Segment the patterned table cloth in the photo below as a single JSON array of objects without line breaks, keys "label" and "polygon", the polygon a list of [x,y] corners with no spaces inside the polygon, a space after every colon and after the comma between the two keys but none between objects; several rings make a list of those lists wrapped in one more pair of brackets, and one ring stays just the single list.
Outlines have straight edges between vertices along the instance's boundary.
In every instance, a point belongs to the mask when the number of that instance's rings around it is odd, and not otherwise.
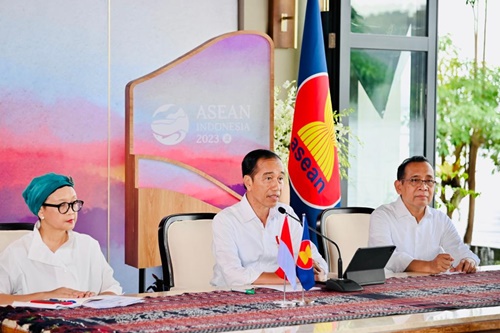
[{"label": "patterned table cloth", "polygon": [[[187,293],[174,296],[146,297],[144,303],[119,308],[101,309],[78,308],[55,310],[46,310],[27,308],[0,307],[0,318],[13,321],[20,325],[29,324],[29,332],[40,332],[45,329],[51,332],[190,332],[218,332],[287,326],[415,313],[495,306],[500,306],[500,271],[488,271],[472,274],[448,274],[387,279],[386,284],[365,286],[363,291],[348,293],[321,290],[305,291],[305,298],[315,300],[310,305],[287,308],[282,308],[273,303],[283,301],[283,292],[258,287],[254,295],[228,291],[218,291],[199,293]],[[286,300],[301,300],[302,292],[286,292]]]}]

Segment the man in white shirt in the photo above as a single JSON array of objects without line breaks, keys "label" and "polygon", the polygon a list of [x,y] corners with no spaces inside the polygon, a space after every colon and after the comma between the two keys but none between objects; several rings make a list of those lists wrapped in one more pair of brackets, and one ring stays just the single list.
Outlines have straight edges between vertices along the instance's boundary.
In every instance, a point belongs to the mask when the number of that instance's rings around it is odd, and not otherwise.
[{"label": "man in white shirt", "polygon": [[462,241],[455,227],[449,217],[442,212],[428,206],[432,200],[436,183],[433,168],[424,156],[414,156],[407,159],[398,167],[397,178],[394,185],[399,197],[396,201],[379,207],[371,215],[370,221],[369,246],[395,245],[396,249],[386,266],[386,268],[394,272],[419,272],[435,274],[447,271],[473,273],[479,264],[479,258]]},{"label": "man in white shirt", "polygon": [[[213,253],[215,258],[214,275],[211,283],[216,286],[225,286],[259,284],[283,284],[283,279],[276,274],[279,266],[277,262],[278,252],[278,242],[285,216],[278,211],[278,207],[284,207],[288,213],[296,217],[291,207],[279,202],[284,183],[285,174],[283,165],[278,155],[271,151],[260,149],[248,153],[242,161],[242,171],[244,185],[247,191],[240,202],[219,212],[213,220]],[[302,226],[295,220],[288,218],[295,259],[297,257],[302,237]],[[322,279],[327,271],[327,264],[312,243],[312,250],[313,264],[316,280]]]}]

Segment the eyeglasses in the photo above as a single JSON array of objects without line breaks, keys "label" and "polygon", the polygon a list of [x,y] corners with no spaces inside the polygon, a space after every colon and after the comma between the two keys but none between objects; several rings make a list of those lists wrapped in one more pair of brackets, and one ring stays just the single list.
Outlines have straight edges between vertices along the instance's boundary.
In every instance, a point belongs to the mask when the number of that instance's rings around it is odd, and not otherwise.
[{"label": "eyeglasses", "polygon": [[402,182],[406,181],[410,183],[410,185],[414,187],[421,186],[424,184],[429,188],[433,188],[436,184],[437,182],[434,180],[427,180],[415,178],[410,178],[412,179],[403,179],[399,180]]},{"label": "eyeglasses", "polygon": [[70,207],[74,212],[78,212],[82,209],[84,202],[85,201],[80,200],[76,200],[74,201],[69,203],[67,202],[63,202],[57,205],[53,204],[45,203],[41,205],[43,206],[54,207],[58,208],[59,213],[64,214],[65,214],[69,211]]}]

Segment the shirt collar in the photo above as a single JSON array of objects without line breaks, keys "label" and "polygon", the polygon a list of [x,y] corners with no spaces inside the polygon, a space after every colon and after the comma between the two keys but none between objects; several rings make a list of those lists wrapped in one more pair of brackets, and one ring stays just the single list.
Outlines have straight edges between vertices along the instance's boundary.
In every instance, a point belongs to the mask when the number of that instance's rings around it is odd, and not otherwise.
[{"label": "shirt collar", "polygon": [[[43,241],[39,230],[40,226],[40,221],[35,222],[35,227],[33,231],[33,239],[29,249],[28,258],[39,261],[56,266],[61,265],[51,256],[47,256],[48,252],[52,253],[45,243]],[[74,241],[74,234],[72,230],[68,230],[68,238],[67,242],[62,245],[60,249],[69,246],[71,246]]]},{"label": "shirt collar", "polygon": [[[400,195],[398,197],[395,203],[395,208],[396,214],[398,218],[407,217],[413,217],[405,205]],[[429,207],[426,207],[424,215],[424,218],[432,216],[431,208],[430,210]]]},{"label": "shirt collar", "polygon": [[[241,214],[243,218],[243,222],[249,222],[255,219],[256,220],[260,222],[260,220],[257,216],[247,199],[246,192],[245,194],[240,202],[241,207]],[[279,213],[278,208],[280,206],[279,204],[274,207],[270,208],[269,214],[267,220],[278,218],[283,214]]]},{"label": "shirt collar", "polygon": [[254,219],[258,219],[255,213],[249,203],[246,195],[245,193],[240,203],[240,208],[241,214],[243,218],[243,222],[249,222]]}]

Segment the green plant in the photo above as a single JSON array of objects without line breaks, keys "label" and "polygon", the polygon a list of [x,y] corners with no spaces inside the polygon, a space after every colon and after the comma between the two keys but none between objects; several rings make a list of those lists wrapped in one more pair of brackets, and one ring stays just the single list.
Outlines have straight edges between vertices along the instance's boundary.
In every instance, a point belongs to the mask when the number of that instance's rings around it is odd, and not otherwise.
[{"label": "green plant", "polygon": [[[288,160],[291,132],[292,127],[295,103],[297,92],[296,81],[290,81],[286,80],[281,86],[275,86],[274,91],[274,133],[275,151],[280,157],[285,165],[288,165]],[[354,139],[357,143],[361,144],[359,138],[351,133],[351,129],[343,123],[343,119],[349,116],[355,110],[351,109],[345,109],[338,112],[333,112],[332,115],[335,125],[335,129],[337,134],[337,147],[341,178],[347,180],[347,170],[350,168],[349,157],[352,156],[349,152],[349,140]]]},{"label": "green plant", "polygon": [[274,91],[274,150],[280,157],[285,165],[288,165],[288,158],[292,125],[297,88],[294,81],[290,81],[286,80],[281,86],[275,86]]},{"label": "green plant", "polygon": [[480,63],[477,59],[473,61],[460,59],[460,52],[453,44],[449,36],[441,37],[439,42],[440,58],[438,62],[438,69],[437,138],[436,142],[437,160],[437,175],[441,180],[441,188],[438,198],[446,208],[448,216],[452,217],[453,212],[457,209],[464,198],[468,197],[469,203],[466,232],[464,236],[464,243],[471,244],[475,209],[475,199],[479,194],[476,190],[476,174],[478,157],[489,158],[496,167],[496,171],[500,171],[500,134],[498,130],[500,126],[500,68],[489,66],[484,62]]}]

